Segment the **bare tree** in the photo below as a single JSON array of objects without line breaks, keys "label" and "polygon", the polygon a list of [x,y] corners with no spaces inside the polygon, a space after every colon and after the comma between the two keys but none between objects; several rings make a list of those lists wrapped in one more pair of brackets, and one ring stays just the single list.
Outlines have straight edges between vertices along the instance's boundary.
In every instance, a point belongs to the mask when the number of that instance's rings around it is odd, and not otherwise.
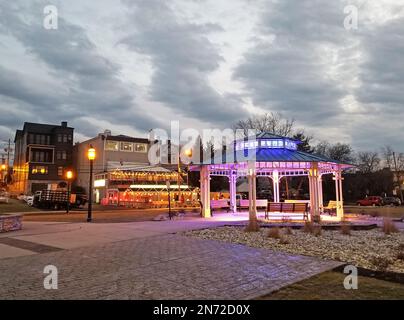
[{"label": "bare tree", "polygon": [[325,156],[331,159],[343,162],[348,163],[354,162],[354,156],[352,147],[348,144],[342,143],[331,144],[326,141],[321,141],[315,148],[315,153]]},{"label": "bare tree", "polygon": [[245,120],[239,120],[233,127],[234,130],[242,130],[244,137],[248,136],[248,130],[255,130],[259,132],[268,132],[279,135],[284,136],[292,136],[293,132],[295,121],[294,119],[286,119],[282,117],[279,113],[266,113],[262,115],[254,116],[250,117]]},{"label": "bare tree", "polygon": [[386,145],[382,150],[384,158],[385,166],[391,170],[404,171],[404,153],[397,153],[391,146],[387,145]]},{"label": "bare tree", "polygon": [[390,171],[394,172],[395,181],[394,182],[395,187],[398,188],[399,194],[402,202],[404,202],[404,198],[401,186],[403,182],[404,178],[404,153],[396,153],[392,147],[387,145],[383,149],[384,158],[386,166],[390,169]]},{"label": "bare tree", "polygon": [[380,169],[380,164],[381,160],[378,153],[377,152],[373,152],[367,151],[369,152],[358,152],[357,157],[357,165],[360,172],[365,173],[370,173],[375,172]]}]

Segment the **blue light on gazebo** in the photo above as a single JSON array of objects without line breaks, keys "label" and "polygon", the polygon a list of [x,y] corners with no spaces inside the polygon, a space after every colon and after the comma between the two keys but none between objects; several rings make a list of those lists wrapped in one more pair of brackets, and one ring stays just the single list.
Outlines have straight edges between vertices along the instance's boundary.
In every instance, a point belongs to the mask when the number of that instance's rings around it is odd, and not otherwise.
[{"label": "blue light on gazebo", "polygon": [[297,142],[292,140],[286,139],[256,139],[258,140],[250,141],[242,141],[236,142],[235,147],[235,151],[240,151],[250,149],[255,149],[259,148],[268,149],[280,149],[297,150]]}]

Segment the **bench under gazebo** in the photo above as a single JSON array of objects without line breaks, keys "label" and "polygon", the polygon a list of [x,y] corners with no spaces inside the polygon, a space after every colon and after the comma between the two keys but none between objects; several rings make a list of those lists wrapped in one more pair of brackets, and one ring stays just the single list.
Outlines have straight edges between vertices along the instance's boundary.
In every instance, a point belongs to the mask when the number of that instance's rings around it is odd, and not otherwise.
[{"label": "bench under gazebo", "polygon": [[[210,183],[211,176],[224,176],[229,178],[230,204],[230,212],[237,213],[236,189],[238,177],[247,177],[249,194],[248,203],[249,214],[257,215],[257,203],[260,208],[260,201],[257,197],[256,182],[256,177],[267,177],[271,179],[273,184],[273,202],[269,202],[265,212],[268,217],[268,212],[281,213],[283,217],[301,211],[304,217],[313,220],[318,219],[325,211],[323,200],[323,187],[322,176],[327,175],[333,175],[335,181],[336,197],[335,203],[336,219],[340,221],[344,216],[342,186],[342,171],[354,166],[344,163],[323,156],[299,151],[298,146],[302,141],[269,133],[261,133],[255,136],[235,141],[231,150],[210,162],[191,166],[190,169],[194,171],[200,171],[200,186],[202,209],[202,217],[211,218]],[[303,202],[295,201],[280,202],[280,180],[285,177],[297,177],[307,175],[309,183],[310,200],[306,207]]]}]

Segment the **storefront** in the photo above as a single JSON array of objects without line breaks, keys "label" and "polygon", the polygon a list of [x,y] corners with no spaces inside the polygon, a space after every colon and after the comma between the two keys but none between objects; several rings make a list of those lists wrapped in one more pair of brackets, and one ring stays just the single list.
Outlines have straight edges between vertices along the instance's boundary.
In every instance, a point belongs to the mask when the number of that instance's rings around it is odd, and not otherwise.
[{"label": "storefront", "polygon": [[103,205],[146,208],[150,207],[155,208],[168,207],[170,201],[173,206],[197,206],[199,203],[199,189],[189,187],[187,183],[187,176],[183,174],[179,175],[177,173],[161,167],[148,167],[142,168],[120,170],[116,169],[114,171],[95,175],[94,188],[95,200]]}]

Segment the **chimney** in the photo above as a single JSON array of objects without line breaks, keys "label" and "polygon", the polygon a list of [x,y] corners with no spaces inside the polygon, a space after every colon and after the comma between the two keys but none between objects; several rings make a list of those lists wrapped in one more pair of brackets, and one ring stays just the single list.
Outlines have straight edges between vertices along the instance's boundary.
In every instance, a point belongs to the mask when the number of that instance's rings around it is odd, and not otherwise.
[{"label": "chimney", "polygon": [[62,127],[67,127],[67,122],[66,121],[62,121],[61,124]]}]

